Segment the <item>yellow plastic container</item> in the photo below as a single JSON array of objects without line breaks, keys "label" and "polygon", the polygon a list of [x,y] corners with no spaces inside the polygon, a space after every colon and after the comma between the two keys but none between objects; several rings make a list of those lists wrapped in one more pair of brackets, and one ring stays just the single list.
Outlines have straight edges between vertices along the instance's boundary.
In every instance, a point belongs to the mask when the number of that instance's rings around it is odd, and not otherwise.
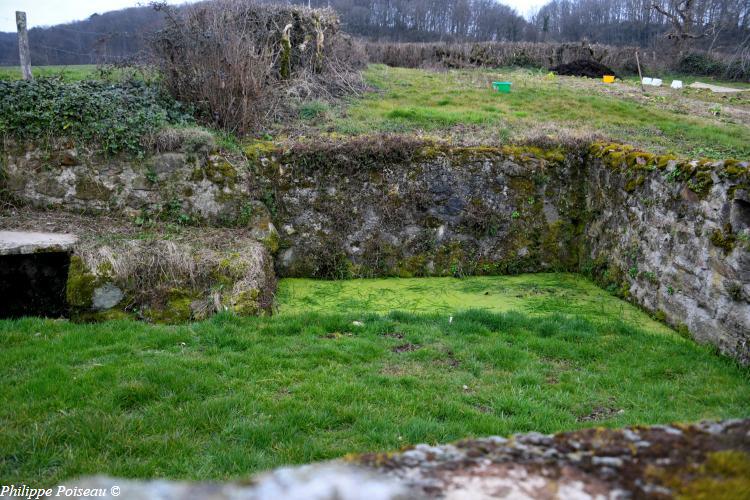
[{"label": "yellow plastic container", "polygon": [[606,83],[614,83],[615,79],[615,76],[613,75],[604,75],[603,78],[603,82]]}]

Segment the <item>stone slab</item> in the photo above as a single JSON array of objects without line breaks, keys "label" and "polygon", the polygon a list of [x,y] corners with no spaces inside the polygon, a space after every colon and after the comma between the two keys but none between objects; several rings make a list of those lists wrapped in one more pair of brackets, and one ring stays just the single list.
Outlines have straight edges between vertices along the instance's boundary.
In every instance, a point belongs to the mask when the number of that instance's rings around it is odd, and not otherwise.
[{"label": "stone slab", "polygon": [[720,86],[699,82],[695,82],[687,86],[696,89],[705,89],[710,90],[715,93],[734,93],[750,91],[750,89],[741,89],[729,87]]},{"label": "stone slab", "polygon": [[0,255],[25,255],[39,253],[70,252],[77,241],[77,237],[71,234],[51,233],[34,232],[0,231]]}]

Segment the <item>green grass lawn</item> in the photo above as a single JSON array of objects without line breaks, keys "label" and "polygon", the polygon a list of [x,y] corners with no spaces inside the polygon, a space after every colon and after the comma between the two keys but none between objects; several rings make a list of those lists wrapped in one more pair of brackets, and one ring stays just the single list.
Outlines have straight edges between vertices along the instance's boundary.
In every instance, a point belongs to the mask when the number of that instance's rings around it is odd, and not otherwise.
[{"label": "green grass lawn", "polygon": [[[685,111],[679,113],[660,107],[657,102],[647,105],[638,101],[597,92],[589,87],[596,82],[588,81],[576,86],[574,79],[549,78],[545,72],[514,69],[492,71],[486,70],[462,70],[439,72],[372,65],[365,72],[365,81],[378,90],[352,100],[345,106],[318,117],[315,122],[320,129],[348,135],[377,132],[411,132],[418,131],[440,136],[447,130],[459,128],[457,133],[488,142],[538,134],[557,135],[566,131],[576,134],[600,134],[615,140],[633,143],[657,152],[674,152],[680,154],[707,154],[717,156],[750,157],[750,127],[726,122],[714,117],[696,116]],[[511,94],[498,94],[490,88],[491,81],[508,80],[514,82]],[[470,126],[469,131],[459,129]]]},{"label": "green grass lawn", "polygon": [[[69,65],[65,66],[32,66],[32,72],[35,78],[46,77],[60,77],[66,81],[75,81],[89,79],[96,79],[98,76],[96,65]],[[21,71],[19,66],[2,66],[0,69],[0,80],[16,80],[21,78]]]},{"label": "green grass lawn", "polygon": [[[278,465],[327,459],[353,452],[389,450],[420,442],[444,442],[466,437],[530,431],[552,432],[596,425],[615,426],[750,415],[750,372],[650,320],[579,278],[569,275],[539,275],[507,278],[388,280],[342,283],[282,281],[278,315],[270,318],[238,318],[223,314],[203,323],[164,327],[125,320],[91,325],[40,319],[0,321],[0,388],[4,403],[0,408],[0,483],[50,485],[75,476],[99,473],[119,476],[218,479],[242,476]],[[394,312],[383,314],[394,306],[419,313]],[[475,305],[482,310],[458,311]],[[511,307],[521,312],[501,312]]]},{"label": "green grass lawn", "polygon": [[277,293],[278,311],[281,315],[310,312],[331,312],[348,314],[360,312],[372,312],[384,314],[397,310],[413,313],[440,313],[446,316],[460,310],[471,309],[493,312],[517,311],[529,315],[543,315],[551,313],[561,313],[596,322],[621,320],[650,332],[674,334],[673,330],[654,320],[640,309],[611,295],[580,275],[572,273],[538,273],[512,276],[495,276],[456,278],[399,278],[332,281],[305,279],[285,279],[280,281]]}]

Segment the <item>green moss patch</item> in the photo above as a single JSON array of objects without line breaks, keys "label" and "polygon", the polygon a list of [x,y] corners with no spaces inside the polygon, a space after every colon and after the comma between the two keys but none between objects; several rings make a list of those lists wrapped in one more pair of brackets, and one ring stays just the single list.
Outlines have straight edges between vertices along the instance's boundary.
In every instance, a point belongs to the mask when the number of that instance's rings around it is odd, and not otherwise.
[{"label": "green moss patch", "polygon": [[466,309],[475,309],[492,312],[506,312],[515,310],[532,315],[546,314],[551,312],[569,314],[595,321],[625,320],[648,331],[667,333],[672,331],[634,306],[626,303],[611,295],[580,275],[569,273],[537,273],[512,276],[484,276],[460,278],[366,279],[334,281],[303,279],[280,279],[277,296],[278,314],[285,315],[308,311],[350,313],[361,311],[376,312],[385,314],[397,310],[413,313],[439,313],[447,315]]}]

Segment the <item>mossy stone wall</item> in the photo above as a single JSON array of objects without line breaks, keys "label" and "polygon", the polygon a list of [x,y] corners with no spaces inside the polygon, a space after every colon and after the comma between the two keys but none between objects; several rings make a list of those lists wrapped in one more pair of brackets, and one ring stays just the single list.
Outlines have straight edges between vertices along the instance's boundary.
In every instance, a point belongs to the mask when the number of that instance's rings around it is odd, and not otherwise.
[{"label": "mossy stone wall", "polygon": [[750,219],[749,162],[729,161],[687,161],[668,156],[659,157],[621,145],[596,144],[591,146],[586,168],[587,195],[584,209],[588,214],[584,242],[582,269],[592,275],[601,285],[642,306],[680,331],[691,334],[696,340],[716,345],[721,352],[734,357],[744,364],[750,363]]},{"label": "mossy stone wall", "polygon": [[407,145],[413,149],[405,155],[402,142],[388,143],[363,143],[347,151],[331,145],[315,150],[281,152],[257,163],[258,169],[256,196],[272,200],[275,224],[279,231],[277,270],[282,276],[337,278],[380,276],[432,276],[521,273],[548,270],[567,270],[577,267],[581,222],[576,211],[583,201],[580,159],[553,149],[524,148],[452,147],[427,143]]},{"label": "mossy stone wall", "polygon": [[[672,155],[656,155],[618,144],[538,144],[490,147],[458,147],[406,137],[391,136],[295,143],[281,146],[263,141],[247,145],[243,154],[232,158],[218,152],[160,154],[142,161],[100,160],[73,150],[50,154],[22,147],[6,149],[2,188],[18,200],[38,205],[90,211],[121,211],[141,218],[158,209],[159,216],[250,228],[250,234],[273,254],[278,275],[335,279],[376,276],[453,276],[550,271],[582,271],[607,289],[644,307],[661,319],[745,363],[750,362],[750,162],[742,161],[683,160]],[[251,296],[238,307],[251,312],[254,302]],[[176,293],[175,303],[187,301]]]},{"label": "mossy stone wall", "polygon": [[497,274],[562,270],[584,272],[605,288],[641,306],[680,331],[711,344],[745,364],[750,363],[750,163],[739,161],[684,160],[670,155],[655,155],[627,146],[603,143],[567,146],[450,147],[446,145],[395,140],[374,143],[360,140],[354,144],[309,145],[275,152],[264,151],[256,162],[255,196],[269,201],[280,238],[276,266],[279,275],[336,279],[375,276],[429,276]]}]

